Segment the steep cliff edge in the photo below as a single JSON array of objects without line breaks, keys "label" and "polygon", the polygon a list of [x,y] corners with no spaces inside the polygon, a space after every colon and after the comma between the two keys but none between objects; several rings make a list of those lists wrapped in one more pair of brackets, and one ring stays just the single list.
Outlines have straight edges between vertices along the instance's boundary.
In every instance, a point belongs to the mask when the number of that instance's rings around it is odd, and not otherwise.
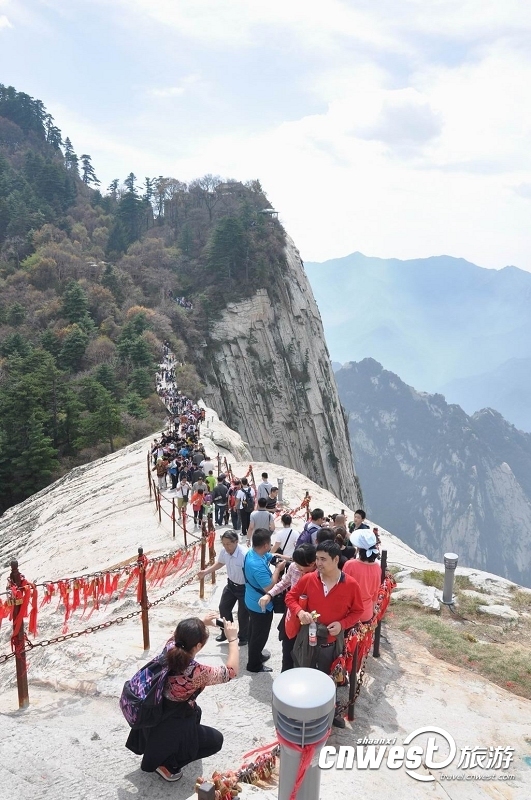
[{"label": "steep cliff edge", "polygon": [[238,431],[258,460],[275,462],[303,473],[331,491],[346,504],[356,508],[361,502],[361,492],[354,472],[348,433],[326,344],[320,315],[297,249],[287,236],[282,278],[255,293],[250,299],[228,304],[220,319],[211,326],[206,351],[205,402],[216,410],[228,425]]}]

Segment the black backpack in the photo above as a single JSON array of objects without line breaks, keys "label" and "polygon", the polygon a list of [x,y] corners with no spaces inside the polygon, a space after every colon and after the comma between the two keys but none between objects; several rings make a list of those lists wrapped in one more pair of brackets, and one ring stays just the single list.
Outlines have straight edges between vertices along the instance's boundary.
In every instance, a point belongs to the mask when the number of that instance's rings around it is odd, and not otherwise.
[{"label": "black backpack", "polygon": [[251,489],[246,487],[246,489],[242,488],[242,492],[244,493],[245,497],[241,504],[241,510],[248,512],[252,512],[254,509],[254,500],[252,496]]}]

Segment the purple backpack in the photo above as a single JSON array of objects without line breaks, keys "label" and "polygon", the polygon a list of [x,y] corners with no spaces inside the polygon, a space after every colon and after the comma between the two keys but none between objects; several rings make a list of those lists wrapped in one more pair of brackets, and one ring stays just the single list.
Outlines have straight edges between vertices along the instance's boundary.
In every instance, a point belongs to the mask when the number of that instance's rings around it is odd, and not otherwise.
[{"label": "purple backpack", "polygon": [[132,729],[138,729],[156,726],[161,720],[163,715],[163,692],[165,680],[169,671],[164,651],[140,669],[130,680],[125,682],[119,702],[120,707],[125,718]]}]

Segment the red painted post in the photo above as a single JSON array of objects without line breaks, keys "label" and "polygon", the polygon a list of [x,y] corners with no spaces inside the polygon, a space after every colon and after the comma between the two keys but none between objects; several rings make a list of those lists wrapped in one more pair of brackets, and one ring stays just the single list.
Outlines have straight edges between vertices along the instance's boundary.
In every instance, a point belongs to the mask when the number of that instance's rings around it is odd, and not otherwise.
[{"label": "red painted post", "polygon": [[[309,502],[306,506],[306,519],[307,521],[310,519],[310,515]],[[308,489],[305,493],[305,498],[307,498],[309,497],[309,493]]]},{"label": "red painted post", "polygon": [[140,597],[141,613],[143,636],[144,651],[147,652],[150,648],[149,623],[148,609],[149,607],[146,582],[145,567],[146,560],[143,554],[143,548],[139,546],[137,563],[139,567]]},{"label": "red painted post", "polygon": [[158,503],[158,508],[159,524],[161,521],[161,494],[160,489],[157,489]]},{"label": "red painted post", "polygon": [[[29,696],[27,676],[27,670],[26,655],[24,651],[25,638],[24,625],[23,619],[18,622],[19,615],[22,611],[23,598],[15,598],[15,605],[13,611],[13,645],[15,654],[17,685],[19,708],[27,708],[29,705]],[[24,580],[18,569],[18,560],[12,560],[10,565],[11,567],[11,572],[8,583],[20,590],[24,585]],[[14,633],[18,627],[18,633]]]}]

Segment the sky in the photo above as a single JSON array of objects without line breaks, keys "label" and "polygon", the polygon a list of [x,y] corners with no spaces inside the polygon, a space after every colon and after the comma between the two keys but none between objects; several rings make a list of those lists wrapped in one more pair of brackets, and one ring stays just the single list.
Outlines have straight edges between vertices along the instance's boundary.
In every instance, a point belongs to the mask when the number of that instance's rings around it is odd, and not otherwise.
[{"label": "sky", "polygon": [[89,153],[103,188],[132,171],[141,179],[165,174],[186,182],[207,173],[245,181],[258,178],[305,261],[321,261],[359,251],[371,256],[409,258],[448,254],[494,269],[511,264],[531,272],[531,4],[526,0],[153,0],[0,0],[0,82],[41,99],[78,154]]}]

